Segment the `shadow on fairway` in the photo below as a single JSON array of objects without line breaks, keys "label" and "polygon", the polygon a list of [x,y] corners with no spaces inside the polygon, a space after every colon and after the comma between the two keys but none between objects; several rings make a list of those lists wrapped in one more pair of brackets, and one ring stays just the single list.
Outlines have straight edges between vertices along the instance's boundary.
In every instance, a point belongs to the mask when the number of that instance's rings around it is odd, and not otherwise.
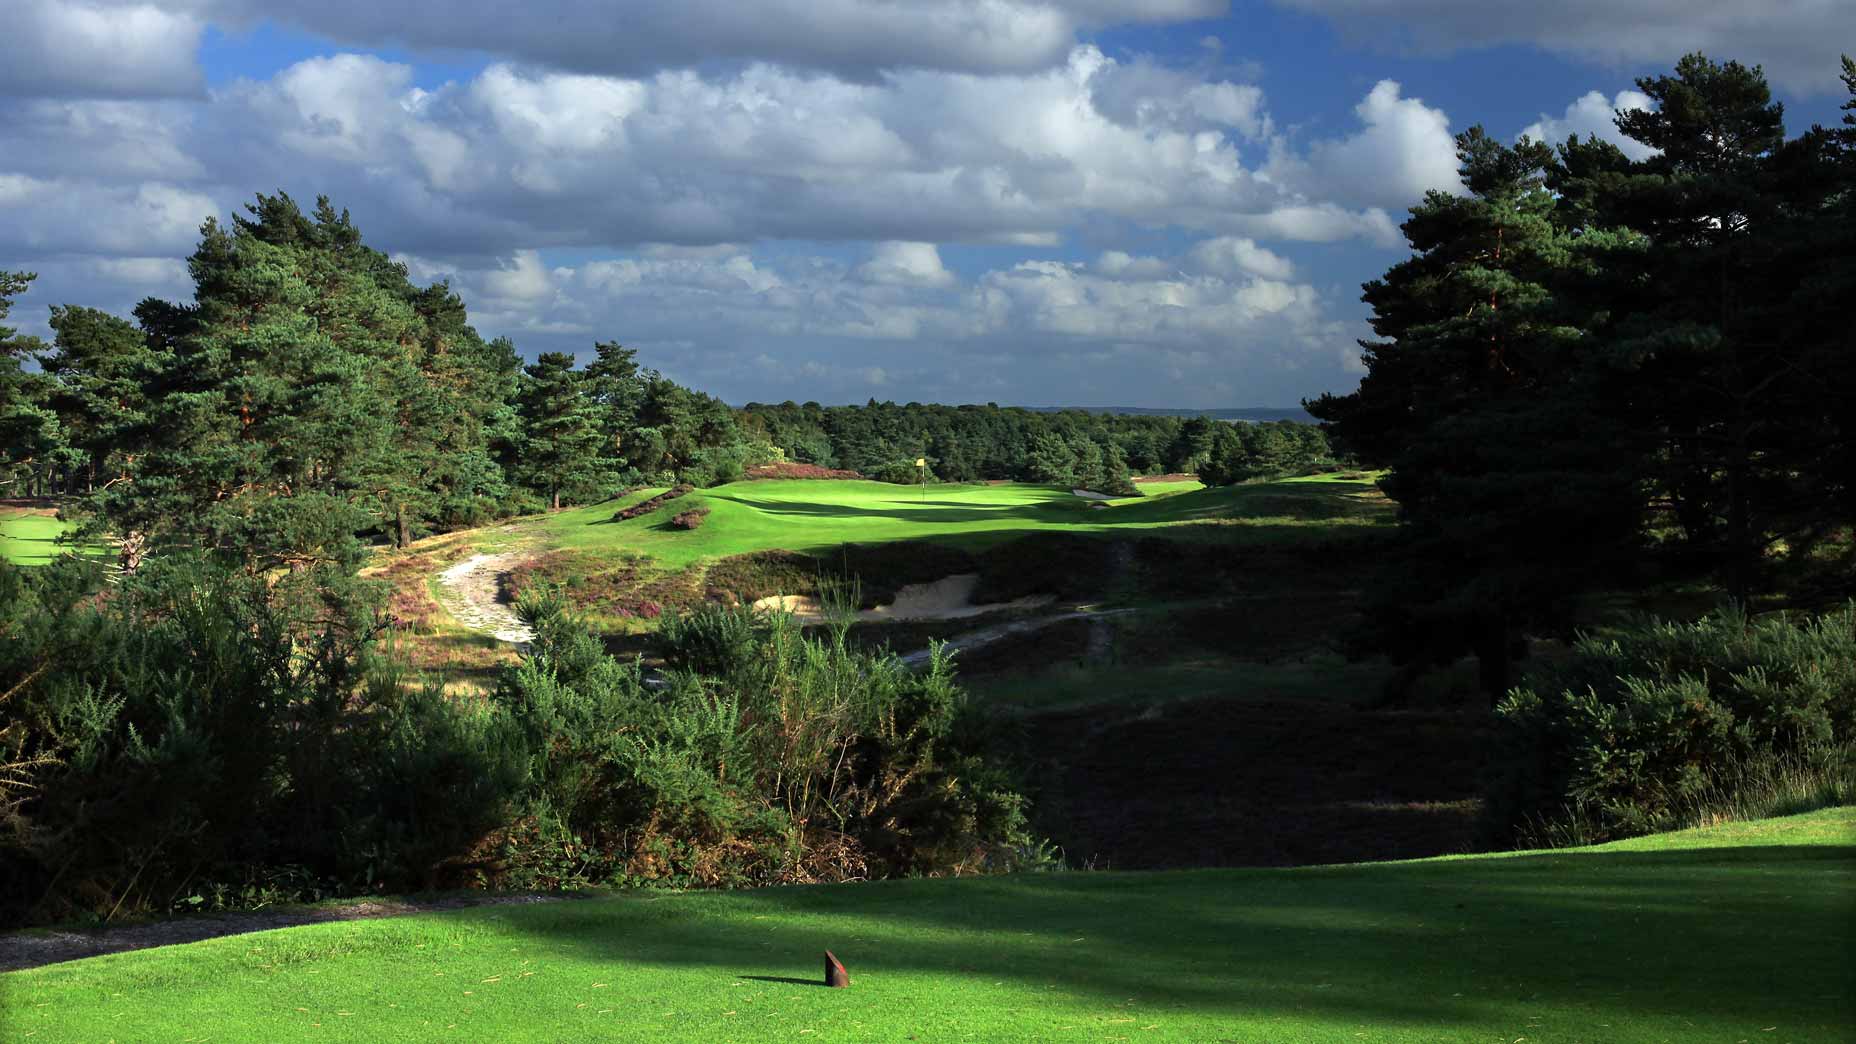
[{"label": "shadow on fairway", "polygon": [[766,976],[758,975],[736,975],[735,979],[781,984],[826,988],[826,984],[816,979],[805,979],[794,977]]},{"label": "shadow on fairway", "polygon": [[[945,881],[910,881],[588,902],[498,914],[553,948],[611,962],[727,969],[746,959],[800,969],[824,948],[836,949],[875,985],[888,973],[947,976],[1209,1011],[1362,1019],[1377,1024],[1482,1022],[1524,1010],[1676,1019],[1703,1015],[1769,1025],[1782,1013],[1789,1024],[1856,1027],[1848,1001],[1847,928],[1856,914],[1856,845],[1547,854],[1498,859],[1250,871],[1049,874]],[[815,985],[817,979],[766,979]]]}]

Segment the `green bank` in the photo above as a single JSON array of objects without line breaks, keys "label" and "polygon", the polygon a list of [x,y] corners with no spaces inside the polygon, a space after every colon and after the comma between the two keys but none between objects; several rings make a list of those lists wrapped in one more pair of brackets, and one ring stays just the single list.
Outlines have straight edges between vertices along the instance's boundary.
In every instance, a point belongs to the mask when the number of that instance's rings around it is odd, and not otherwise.
[{"label": "green bank", "polygon": [[[1849,928],[1856,922],[1856,810],[1845,808],[1573,850],[1288,870],[1080,873],[620,897],[304,927],[82,961],[0,977],[0,1011],[7,1040],[410,1041],[414,1040],[917,1041],[1646,1042],[1685,1041],[1840,1042],[1856,1038]],[[850,966],[852,988],[832,991],[816,984],[827,947]]]}]

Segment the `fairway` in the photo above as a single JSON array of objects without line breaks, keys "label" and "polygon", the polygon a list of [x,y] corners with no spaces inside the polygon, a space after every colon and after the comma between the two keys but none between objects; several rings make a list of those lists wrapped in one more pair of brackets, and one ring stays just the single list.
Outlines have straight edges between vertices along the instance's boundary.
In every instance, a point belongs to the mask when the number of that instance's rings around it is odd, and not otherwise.
[{"label": "fairway", "polygon": [[55,542],[67,529],[68,525],[49,513],[0,506],[0,558],[22,565],[41,565],[70,550]]},{"label": "fairway", "polygon": [[[6,1040],[311,1040],[1018,1041],[1694,1041],[1840,1042],[1856,1038],[1847,932],[1856,913],[1856,811],[1848,808],[1575,850],[1292,870],[1078,873],[623,897],[302,927],[80,961],[3,977]],[[813,984],[828,946],[849,965],[853,988],[830,991]]]},{"label": "fairway", "polygon": [[[902,485],[856,480],[771,480],[740,482],[698,490],[648,515],[625,521],[612,521],[615,510],[662,490],[639,491],[625,499],[563,511],[535,523],[549,546],[597,552],[624,549],[649,554],[665,567],[681,567],[702,559],[777,548],[803,552],[824,552],[844,543],[933,540],[979,548],[1033,532],[1131,533],[1195,522],[1224,520],[1233,523],[1231,536],[1262,539],[1307,538],[1313,526],[1388,523],[1391,515],[1371,481],[1321,477],[1206,489],[1195,483],[1170,483],[1147,496],[1113,501],[1099,508],[1061,488],[1020,483]],[[700,530],[682,531],[668,525],[669,517],[700,504],[711,510]]]}]

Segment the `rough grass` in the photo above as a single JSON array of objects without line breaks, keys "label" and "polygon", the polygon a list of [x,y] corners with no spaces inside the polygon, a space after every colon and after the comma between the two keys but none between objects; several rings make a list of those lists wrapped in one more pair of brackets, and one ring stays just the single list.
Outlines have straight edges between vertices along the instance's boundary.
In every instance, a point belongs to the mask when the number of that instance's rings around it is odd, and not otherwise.
[{"label": "rough grass", "polygon": [[[918,1041],[1628,1042],[1699,1041],[1835,1042],[1856,1039],[1847,930],[1856,911],[1856,810],[1842,809],[1577,850],[1291,870],[1087,873],[643,896],[312,926],[99,958],[0,977],[0,1037],[11,1040],[409,1041],[413,1040]],[[848,964],[854,986],[838,991],[815,986],[827,946]]]}]

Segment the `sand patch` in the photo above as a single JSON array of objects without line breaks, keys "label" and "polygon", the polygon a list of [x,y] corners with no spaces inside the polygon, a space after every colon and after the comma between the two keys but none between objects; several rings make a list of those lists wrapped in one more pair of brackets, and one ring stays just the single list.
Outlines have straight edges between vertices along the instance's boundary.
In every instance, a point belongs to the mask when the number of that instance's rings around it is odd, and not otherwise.
[{"label": "sand patch", "polygon": [[[955,574],[931,583],[907,585],[899,589],[892,603],[857,612],[855,619],[860,622],[941,620],[978,616],[993,612],[1040,608],[1054,600],[1052,596],[1033,596],[1000,603],[972,604],[971,597],[980,580],[979,574]],[[776,595],[759,599],[753,603],[755,609],[785,611],[808,623],[820,622],[825,618],[819,600],[813,596],[791,595]]]}]

